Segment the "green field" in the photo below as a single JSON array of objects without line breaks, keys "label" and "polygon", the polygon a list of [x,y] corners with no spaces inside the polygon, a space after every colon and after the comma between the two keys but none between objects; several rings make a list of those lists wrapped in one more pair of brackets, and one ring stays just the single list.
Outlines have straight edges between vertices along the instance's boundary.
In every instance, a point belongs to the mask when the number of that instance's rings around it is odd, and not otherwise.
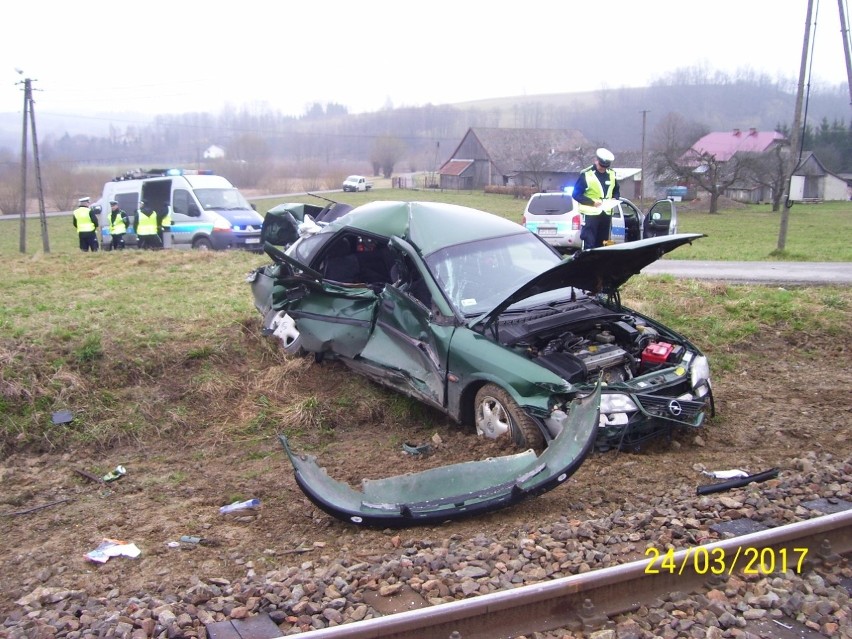
[{"label": "green field", "polygon": [[[785,252],[776,253],[780,223],[780,213],[773,213],[768,205],[748,205],[714,214],[689,210],[682,206],[678,209],[679,231],[704,233],[708,236],[671,254],[670,259],[716,260],[852,261],[852,202],[828,202],[830,203],[796,205],[791,209]],[[520,223],[525,201],[511,196],[459,191],[424,191],[382,189],[367,193],[332,193],[334,199],[356,205],[376,200],[443,201],[489,211]],[[51,252],[62,253],[78,251],[75,232],[70,217],[48,218],[48,230]],[[19,252],[19,220],[3,218],[0,222],[0,255],[8,256]],[[39,219],[27,219],[27,254],[39,253],[42,246]],[[255,200],[256,208],[262,213],[285,200],[281,198]],[[317,197],[297,196],[290,201],[322,203]]]},{"label": "green field", "polygon": [[[138,251],[80,253],[70,217],[49,218],[51,254],[42,254],[38,220],[29,220],[27,254],[18,253],[18,220],[0,220],[0,267],[4,272],[0,296],[0,450],[26,445],[53,448],[75,443],[107,443],[162,435],[177,429],[188,434],[226,416],[238,428],[249,428],[270,409],[258,403],[257,383],[270,367],[289,367],[273,342],[259,335],[260,322],[244,275],[270,260],[264,255],[244,252]],[[776,334],[805,331],[832,334],[849,325],[852,291],[847,287],[801,287],[788,290],[770,287],[726,285],[643,275],[633,278],[623,290],[624,301],[696,339],[720,371],[736,369],[735,345],[770,331]],[[705,232],[709,237],[677,251],[679,258],[769,259],[777,233],[777,217],[761,206],[719,214],[683,213],[681,230]],[[788,259],[849,260],[852,204],[794,207],[791,217]],[[356,204],[374,199],[438,199],[486,209],[518,221],[524,203],[509,196],[386,190],[371,194],[341,194],[339,199]],[[58,434],[49,427],[51,412],[70,405],[76,407],[81,427]],[[279,410],[296,410],[297,420],[313,414],[304,408],[317,400],[296,398]],[[260,201],[258,209],[264,212],[281,200]],[[399,402],[401,398],[390,393],[375,401]],[[352,393],[363,395],[367,386],[357,383]]]}]

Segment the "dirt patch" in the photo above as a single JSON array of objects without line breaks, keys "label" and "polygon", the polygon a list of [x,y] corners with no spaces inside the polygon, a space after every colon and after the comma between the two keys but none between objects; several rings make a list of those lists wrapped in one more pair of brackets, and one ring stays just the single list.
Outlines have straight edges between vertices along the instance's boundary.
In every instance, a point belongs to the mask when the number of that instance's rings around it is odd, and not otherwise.
[{"label": "dirt patch", "polygon": [[[310,504],[294,481],[292,469],[275,435],[288,420],[314,425],[293,433],[294,446],[315,456],[334,478],[353,483],[506,452],[493,442],[479,440],[471,431],[431,413],[414,411],[406,403],[397,411],[377,407],[375,387],[354,378],[343,366],[304,359],[274,363],[261,345],[248,349],[249,366],[236,372],[256,371],[249,387],[256,396],[277,383],[283,393],[299,389],[299,401],[260,420],[241,403],[218,404],[210,426],[198,431],[97,452],[81,449],[59,454],[11,454],[0,467],[0,619],[13,608],[15,600],[41,586],[86,590],[93,597],[127,597],[137,593],[177,593],[199,578],[240,579],[250,570],[261,572],[318,558],[346,554],[369,560],[412,539],[486,536],[495,538],[518,527],[540,525],[562,518],[582,520],[616,508],[628,508],[631,500],[650,499],[677,486],[705,483],[697,469],[741,468],[753,472],[785,466],[808,450],[827,451],[847,459],[852,451],[849,435],[852,377],[843,338],[802,334],[796,339],[772,334],[741,348],[738,370],[714,375],[717,416],[699,431],[656,442],[635,453],[594,453],[565,486],[506,510],[450,524],[399,531],[360,529],[333,519]],[[99,566],[83,559],[104,537],[134,542],[143,552],[137,560],[119,557]],[[310,399],[333,395],[347,384],[361,384],[362,401],[325,410]],[[220,505],[253,496],[261,500],[261,509],[220,516]],[[121,464],[128,474],[112,483],[92,482],[77,471],[99,475]],[[432,455],[412,456],[402,451],[404,443],[434,443]],[[201,544],[181,543],[181,536],[198,536]]]}]

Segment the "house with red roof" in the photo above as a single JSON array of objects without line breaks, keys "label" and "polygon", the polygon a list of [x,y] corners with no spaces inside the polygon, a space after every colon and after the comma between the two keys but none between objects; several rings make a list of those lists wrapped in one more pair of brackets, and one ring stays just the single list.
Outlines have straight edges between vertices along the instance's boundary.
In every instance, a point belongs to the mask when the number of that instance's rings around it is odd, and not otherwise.
[{"label": "house with red roof", "polygon": [[721,195],[735,200],[756,203],[763,201],[773,201],[773,196],[779,197],[784,188],[783,164],[770,161],[772,157],[782,159],[789,151],[789,144],[784,135],[776,131],[761,131],[751,128],[746,131],[739,129],[711,132],[698,140],[680,157],[680,164],[691,171],[690,182],[694,182],[697,187],[710,191],[711,185],[715,185],[715,194],[711,193],[711,211],[715,208],[715,198]]},{"label": "house with red roof", "polygon": [[759,131],[753,127],[745,131],[738,129],[728,131],[712,132],[704,136],[694,143],[689,151],[701,155],[712,155],[719,163],[728,161],[737,153],[763,153],[769,151],[774,147],[780,144],[786,144],[786,139],[783,134],[776,131]]}]

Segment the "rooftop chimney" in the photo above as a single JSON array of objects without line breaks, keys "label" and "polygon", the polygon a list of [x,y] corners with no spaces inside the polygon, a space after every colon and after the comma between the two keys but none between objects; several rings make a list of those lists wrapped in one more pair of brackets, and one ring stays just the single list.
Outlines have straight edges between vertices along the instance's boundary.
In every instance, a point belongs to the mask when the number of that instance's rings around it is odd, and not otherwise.
[{"label": "rooftop chimney", "polygon": [[741,133],[739,128],[735,128],[733,131],[733,135],[736,136],[740,136]]},{"label": "rooftop chimney", "polygon": [[756,136],[757,134],[758,133],[756,128],[753,127],[749,129],[749,135],[752,136]]}]

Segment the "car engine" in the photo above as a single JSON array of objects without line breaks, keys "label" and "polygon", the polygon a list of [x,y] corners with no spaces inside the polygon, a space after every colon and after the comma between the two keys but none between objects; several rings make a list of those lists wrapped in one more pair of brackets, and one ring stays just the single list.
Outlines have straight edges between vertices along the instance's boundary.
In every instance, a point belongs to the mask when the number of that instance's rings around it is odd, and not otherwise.
[{"label": "car engine", "polygon": [[513,346],[524,349],[527,356],[571,383],[595,382],[600,376],[606,384],[621,382],[664,366],[668,367],[679,363],[685,351],[684,346],[669,338],[662,340],[657,330],[640,318],[623,314],[615,316],[610,315],[598,317],[595,321],[583,321],[570,324],[570,331],[563,325],[556,332],[552,326],[543,331],[521,334],[518,326],[503,326],[501,337],[512,336]]}]

